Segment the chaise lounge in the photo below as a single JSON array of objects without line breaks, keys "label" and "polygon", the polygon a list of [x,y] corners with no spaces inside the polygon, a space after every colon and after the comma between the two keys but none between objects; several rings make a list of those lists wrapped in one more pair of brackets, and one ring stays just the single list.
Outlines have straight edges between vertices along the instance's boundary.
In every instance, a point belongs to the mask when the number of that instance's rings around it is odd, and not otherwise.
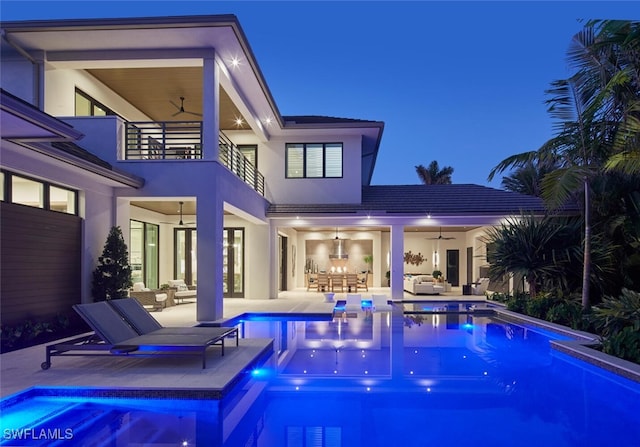
[{"label": "chaise lounge", "polygon": [[177,335],[198,335],[215,333],[219,329],[231,329],[229,328],[205,327],[196,326],[192,327],[163,327],[136,299],[127,298],[108,301],[109,305],[114,308],[127,323],[140,335],[152,334]]},{"label": "chaise lounge", "polygon": [[111,305],[104,301],[94,303],[73,305],[74,309],[93,330],[95,334],[76,338],[65,342],[46,345],[46,360],[41,364],[42,370],[50,369],[52,356],[124,356],[141,357],[180,356],[195,355],[202,357],[202,369],[206,368],[206,351],[208,347],[216,345],[221,346],[221,353],[224,357],[224,340],[228,337],[235,337],[238,347],[238,329],[234,327],[161,328],[153,329],[139,329],[142,333],[137,332]]}]

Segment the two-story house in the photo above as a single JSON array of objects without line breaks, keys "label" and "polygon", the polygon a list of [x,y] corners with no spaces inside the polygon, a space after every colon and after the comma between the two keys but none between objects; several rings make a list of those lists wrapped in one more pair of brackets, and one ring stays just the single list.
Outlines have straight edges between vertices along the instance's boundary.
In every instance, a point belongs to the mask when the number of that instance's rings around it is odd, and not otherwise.
[{"label": "two-story house", "polygon": [[[483,228],[520,211],[543,212],[539,199],[475,185],[444,185],[374,186],[370,184],[383,133],[384,122],[316,116],[282,116],[236,16],[209,16],[13,22],[2,23],[1,111],[2,319],[51,314],[75,302],[90,300],[91,276],[111,225],[119,225],[127,242],[135,279],[154,289],[175,277],[197,285],[197,320],[208,321],[222,317],[223,298],[276,298],[281,290],[305,289],[309,273],[333,269],[368,272],[371,287],[385,287],[389,276],[391,297],[403,298],[403,273],[441,270],[453,288],[478,277],[486,263]],[[407,252],[418,253],[425,259],[419,264],[405,263]],[[333,253],[335,241],[346,251],[344,256]]]}]

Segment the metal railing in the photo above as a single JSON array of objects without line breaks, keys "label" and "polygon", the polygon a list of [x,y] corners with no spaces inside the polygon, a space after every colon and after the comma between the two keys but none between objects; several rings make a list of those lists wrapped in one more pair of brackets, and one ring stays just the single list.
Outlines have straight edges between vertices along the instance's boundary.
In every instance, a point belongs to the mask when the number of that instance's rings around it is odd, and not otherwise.
[{"label": "metal railing", "polygon": [[178,159],[202,159],[202,122],[196,121],[177,122],[173,121],[165,121],[163,122],[126,122],[125,143],[125,160],[155,160]]},{"label": "metal railing", "polygon": [[[202,126],[202,121],[165,121],[163,122],[125,122],[125,150],[124,159],[129,160],[162,160],[203,159]],[[220,132],[219,141],[219,159],[222,164],[260,194],[264,195],[265,178],[256,168],[238,149],[224,133]]]},{"label": "metal railing", "polygon": [[224,133],[220,132],[219,141],[219,158],[220,162],[256,191],[264,196],[264,177],[255,167],[238,149]]}]

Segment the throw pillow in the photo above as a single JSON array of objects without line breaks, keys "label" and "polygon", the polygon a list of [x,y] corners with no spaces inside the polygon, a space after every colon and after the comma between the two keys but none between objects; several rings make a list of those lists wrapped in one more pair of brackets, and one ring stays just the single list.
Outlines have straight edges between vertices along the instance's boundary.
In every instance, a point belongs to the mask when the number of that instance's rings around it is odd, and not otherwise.
[{"label": "throw pillow", "polygon": [[177,291],[187,291],[189,290],[187,285],[183,284],[179,284],[177,287]]}]

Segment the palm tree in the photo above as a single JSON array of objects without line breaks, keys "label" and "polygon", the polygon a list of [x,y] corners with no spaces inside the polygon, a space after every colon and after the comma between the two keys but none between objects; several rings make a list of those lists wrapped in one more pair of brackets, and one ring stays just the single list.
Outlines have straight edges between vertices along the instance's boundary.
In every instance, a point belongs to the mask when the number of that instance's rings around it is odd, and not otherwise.
[{"label": "palm tree", "polygon": [[572,265],[580,261],[580,243],[575,237],[575,225],[568,221],[548,216],[540,218],[530,215],[524,215],[520,217],[508,219],[498,227],[491,227],[484,238],[484,242],[492,244],[493,250],[491,265],[489,271],[491,278],[496,280],[507,275],[523,276],[529,285],[530,296],[535,299],[540,287],[547,282],[567,290],[567,283],[563,284],[561,279],[568,277],[564,273],[570,270]]},{"label": "palm tree", "polygon": [[433,160],[426,169],[423,165],[415,166],[416,171],[422,183],[426,185],[441,184],[451,184],[452,181],[451,177],[455,169],[447,165],[440,170],[437,160]]},{"label": "palm tree", "polygon": [[640,22],[613,20],[611,21],[597,21],[592,24],[598,27],[598,45],[607,50],[610,56],[605,67],[609,72],[617,74],[619,79],[615,86],[614,95],[615,101],[621,108],[623,118],[617,134],[613,153],[607,161],[606,166],[607,171],[619,171],[625,174],[640,174],[640,26]]},{"label": "palm tree", "polygon": [[[569,61],[576,71],[569,79],[554,81],[546,93],[551,96],[547,103],[549,112],[557,121],[556,127],[557,135],[536,151],[511,156],[499,163],[489,174],[490,181],[496,173],[512,168],[520,168],[532,162],[544,163],[556,159],[559,167],[545,175],[542,181],[542,196],[550,209],[558,208],[581,192],[583,196],[584,237],[582,295],[582,307],[587,310],[590,306],[591,243],[591,181],[596,177],[603,174],[605,163],[613,152],[614,143],[619,137],[620,124],[627,122],[629,97],[620,93],[628,90],[627,81],[628,77],[618,64],[614,63],[617,47],[610,43],[605,31],[611,22],[592,22],[573,38],[568,54]],[[605,36],[596,34],[597,29]]]},{"label": "palm tree", "polygon": [[544,176],[556,168],[556,163],[539,163],[536,161],[530,161],[523,166],[518,168],[509,175],[504,176],[501,183],[503,188],[508,191],[540,197],[542,196],[541,183]]}]

